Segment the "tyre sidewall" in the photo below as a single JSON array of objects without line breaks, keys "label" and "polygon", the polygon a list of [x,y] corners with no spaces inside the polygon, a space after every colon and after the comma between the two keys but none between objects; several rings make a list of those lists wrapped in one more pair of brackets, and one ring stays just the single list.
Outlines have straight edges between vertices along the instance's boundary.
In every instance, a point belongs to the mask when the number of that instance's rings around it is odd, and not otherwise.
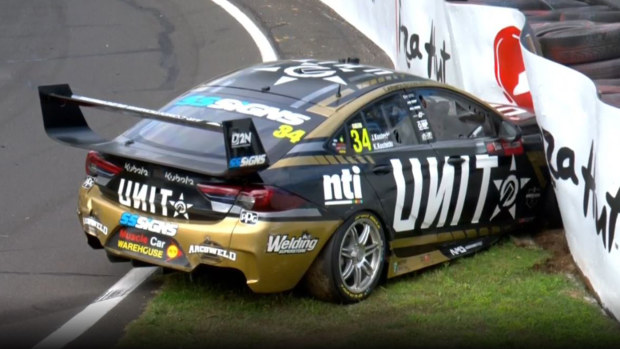
[{"label": "tyre sidewall", "polygon": [[[360,212],[347,219],[344,224],[340,227],[334,235],[330,243],[331,272],[335,286],[342,300],[347,303],[357,302],[363,300],[369,296],[382,278],[385,268],[387,245],[383,228],[376,216],[368,212]],[[366,219],[373,224],[381,236],[382,246],[380,259],[379,270],[376,274],[374,279],[368,288],[364,291],[360,293],[353,292],[348,289],[340,273],[340,248],[346,233],[353,223],[360,219]]]}]

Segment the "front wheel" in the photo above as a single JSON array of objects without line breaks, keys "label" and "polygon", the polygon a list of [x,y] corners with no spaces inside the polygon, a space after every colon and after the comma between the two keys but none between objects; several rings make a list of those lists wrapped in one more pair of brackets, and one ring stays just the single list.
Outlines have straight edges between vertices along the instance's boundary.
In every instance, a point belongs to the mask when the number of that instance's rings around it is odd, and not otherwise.
[{"label": "front wheel", "polygon": [[383,272],[386,252],[386,245],[384,232],[378,219],[372,213],[360,213],[346,220],[344,224],[337,230],[323,249],[306,274],[305,283],[307,288],[313,296],[320,299],[335,302],[350,303],[360,301],[368,297],[380,280]]}]

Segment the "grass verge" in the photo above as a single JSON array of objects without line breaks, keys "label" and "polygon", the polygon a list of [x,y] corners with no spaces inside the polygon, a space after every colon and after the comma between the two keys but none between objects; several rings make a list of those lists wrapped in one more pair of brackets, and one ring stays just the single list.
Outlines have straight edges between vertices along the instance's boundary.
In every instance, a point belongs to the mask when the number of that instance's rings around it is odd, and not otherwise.
[{"label": "grass verge", "polygon": [[620,348],[620,324],[602,311],[581,282],[569,273],[550,273],[541,268],[551,258],[551,252],[536,245],[515,244],[513,240],[506,238],[486,251],[417,273],[386,281],[364,302],[347,306],[324,303],[297,291],[268,295],[253,294],[239,278],[231,278],[229,273],[214,272],[191,278],[186,274],[177,273],[159,276],[164,284],[141,316],[127,327],[125,336],[118,343],[117,348],[233,348],[248,347],[293,348],[380,348],[453,347],[502,348]]}]

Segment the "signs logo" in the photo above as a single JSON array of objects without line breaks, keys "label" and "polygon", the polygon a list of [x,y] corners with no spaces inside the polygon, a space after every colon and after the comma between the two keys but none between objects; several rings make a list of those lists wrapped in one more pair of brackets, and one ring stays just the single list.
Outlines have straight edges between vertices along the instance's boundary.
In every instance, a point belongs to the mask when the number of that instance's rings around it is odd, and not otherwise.
[{"label": "signs logo", "polygon": [[360,176],[360,168],[354,165],[351,169],[342,169],[341,174],[323,175],[323,184],[325,205],[335,205],[358,204],[362,203],[362,190]]},{"label": "signs logo", "polygon": [[121,216],[119,223],[122,225],[129,227],[133,227],[151,232],[168,236],[173,236],[177,234],[178,225],[176,224],[154,219],[149,217],[140,216],[129,212],[124,212]]},{"label": "signs logo", "polygon": [[231,158],[229,162],[229,168],[235,168],[245,167],[258,166],[263,165],[266,161],[266,154],[259,155],[246,156]]},{"label": "signs logo", "polygon": [[228,98],[213,96],[190,95],[176,102],[176,106],[208,107],[206,108],[219,109],[251,116],[262,117],[285,124],[295,126],[303,124],[306,121],[311,120],[308,116],[271,106]]}]

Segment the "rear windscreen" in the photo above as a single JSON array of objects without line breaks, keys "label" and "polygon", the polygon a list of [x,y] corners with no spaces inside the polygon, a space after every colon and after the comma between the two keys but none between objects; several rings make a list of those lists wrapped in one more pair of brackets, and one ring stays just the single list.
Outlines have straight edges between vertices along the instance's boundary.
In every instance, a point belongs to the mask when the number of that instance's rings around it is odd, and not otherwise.
[{"label": "rear windscreen", "polygon": [[[237,98],[198,94],[188,94],[177,99],[162,109],[162,111],[207,121],[220,122],[233,119],[252,118],[264,148],[271,159],[276,159],[281,157],[324,119],[323,117],[291,111],[278,106],[268,105],[264,102],[248,101]],[[191,127],[178,125],[157,121],[142,121],[128,131],[123,135],[135,141],[177,152],[201,156],[221,157],[225,158],[224,138],[222,133]]]}]

